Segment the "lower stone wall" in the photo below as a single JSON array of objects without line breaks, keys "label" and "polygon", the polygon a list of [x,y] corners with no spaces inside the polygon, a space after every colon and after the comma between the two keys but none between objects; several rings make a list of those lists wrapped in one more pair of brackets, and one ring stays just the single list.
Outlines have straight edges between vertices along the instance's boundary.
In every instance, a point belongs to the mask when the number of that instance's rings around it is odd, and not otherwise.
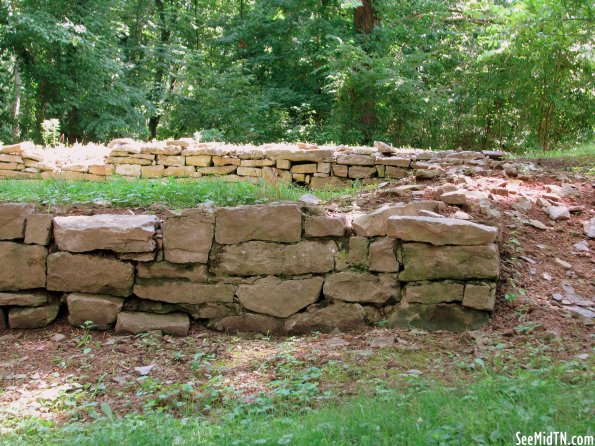
[{"label": "lower stone wall", "polygon": [[[258,146],[245,145],[241,146],[222,143],[200,143],[190,138],[183,138],[178,140],[139,142],[129,139],[117,139],[104,146],[91,146],[96,155],[70,162],[46,157],[46,151],[41,150],[30,142],[0,147],[0,177],[74,179],[99,181],[109,179],[115,175],[126,178],[199,177],[219,177],[227,181],[241,181],[275,183],[295,183],[316,189],[330,187],[342,188],[348,186],[351,180],[359,180],[365,184],[371,184],[382,181],[386,178],[402,178],[411,175],[421,179],[434,179],[444,174],[462,170],[469,173],[486,173],[496,168],[502,168],[511,174],[515,173],[514,165],[500,160],[504,153],[491,151],[426,151],[396,148],[378,141],[374,147],[319,146],[301,143],[295,144],[269,144]],[[61,154],[62,159],[69,157],[67,152]]]},{"label": "lower stone wall", "polygon": [[457,330],[474,329],[486,323],[495,302],[496,282],[499,275],[499,254],[495,242],[499,231],[494,227],[438,216],[439,201],[416,201],[408,204],[386,205],[373,212],[354,216],[330,215],[320,207],[291,203],[216,209],[205,207],[167,213],[162,219],[152,215],[127,215],[57,216],[37,212],[31,204],[0,204],[0,328],[36,328],[48,325],[63,311],[72,325],[79,326],[91,321],[94,328],[134,334],[155,329],[171,335],[187,335],[192,319],[221,331],[287,334],[353,329],[387,319],[390,326]]}]

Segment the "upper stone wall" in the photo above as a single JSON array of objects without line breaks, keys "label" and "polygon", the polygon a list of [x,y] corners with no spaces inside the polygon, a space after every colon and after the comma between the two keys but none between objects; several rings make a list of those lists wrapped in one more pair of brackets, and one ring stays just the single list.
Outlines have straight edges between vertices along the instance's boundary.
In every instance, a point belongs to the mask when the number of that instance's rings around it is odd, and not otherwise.
[{"label": "upper stone wall", "polygon": [[[178,140],[139,142],[129,139],[117,139],[104,146],[92,146],[94,156],[81,157],[74,160],[62,159],[53,152],[41,150],[28,142],[0,148],[0,176],[19,178],[51,178],[104,180],[114,175],[133,178],[187,177],[219,176],[229,181],[242,181],[276,183],[296,183],[316,188],[346,186],[350,180],[360,180],[365,183],[373,183],[386,178],[401,178],[411,174],[422,179],[436,178],[455,169],[462,168],[479,173],[495,168],[512,168],[500,160],[504,153],[489,151],[478,152],[468,151],[425,151],[409,149],[398,149],[378,141],[374,147],[320,146],[302,143],[294,144],[236,145],[220,143],[201,143],[189,138],[183,138]],[[80,146],[72,151],[85,151],[85,146]],[[70,156],[68,152],[61,152],[64,159]]]},{"label": "upper stone wall", "polygon": [[[90,319],[99,330],[116,326],[116,331],[134,333],[154,329],[177,335],[188,333],[191,317],[220,330],[289,334],[319,330],[350,329],[387,319],[390,325],[461,330],[484,325],[495,302],[496,281],[499,275],[498,230],[494,227],[439,216],[438,201],[419,201],[406,204],[386,205],[376,211],[354,217],[347,215],[328,215],[324,209],[309,205],[288,203],[216,209],[205,207],[167,213],[163,220],[151,215],[54,216],[39,213],[30,205],[0,204],[0,262],[0,327],[36,328],[54,321],[61,305],[67,308],[69,322],[77,326]],[[434,217],[423,216],[430,211]]]}]

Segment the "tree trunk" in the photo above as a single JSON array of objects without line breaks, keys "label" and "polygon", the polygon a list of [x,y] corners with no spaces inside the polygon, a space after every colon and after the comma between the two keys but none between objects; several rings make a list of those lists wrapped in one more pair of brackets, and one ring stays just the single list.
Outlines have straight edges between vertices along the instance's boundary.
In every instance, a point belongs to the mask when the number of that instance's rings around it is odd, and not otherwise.
[{"label": "tree trunk", "polygon": [[354,13],[354,24],[356,32],[363,34],[370,34],[374,27],[374,16],[372,4],[372,0],[362,0],[362,6],[355,8]]},{"label": "tree trunk", "polygon": [[14,72],[14,83],[15,95],[12,110],[13,125],[12,128],[12,137],[15,142],[19,139],[20,133],[19,121],[20,119],[21,92],[22,85],[19,67],[18,57],[15,61]]},{"label": "tree trunk", "polygon": [[151,139],[156,138],[157,134],[157,128],[161,119],[165,90],[164,82],[165,72],[165,47],[169,41],[171,33],[167,26],[167,21],[164,6],[162,0],[154,0],[159,17],[160,25],[160,45],[156,65],[153,88],[151,92],[151,101],[157,111],[150,117],[148,127]]}]

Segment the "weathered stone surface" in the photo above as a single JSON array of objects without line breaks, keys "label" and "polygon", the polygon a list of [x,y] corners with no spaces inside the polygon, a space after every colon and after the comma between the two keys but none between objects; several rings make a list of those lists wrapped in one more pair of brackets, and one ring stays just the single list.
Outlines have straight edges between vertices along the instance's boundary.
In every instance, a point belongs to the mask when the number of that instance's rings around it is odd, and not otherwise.
[{"label": "weathered stone surface", "polygon": [[396,241],[388,237],[384,237],[376,240],[369,245],[369,270],[379,272],[398,272],[399,268],[399,264],[397,260],[395,251],[396,247]]},{"label": "weathered stone surface", "polygon": [[155,278],[180,279],[186,279],[193,282],[206,282],[208,279],[208,273],[207,266],[203,264],[178,264],[162,261],[156,262],[139,263],[137,266],[137,277],[150,279]]},{"label": "weathered stone surface", "polygon": [[440,199],[443,202],[450,205],[463,206],[467,205],[466,191],[456,190],[457,191],[452,191],[441,194]]},{"label": "weathered stone surface", "polygon": [[24,243],[29,244],[48,245],[50,241],[51,235],[53,216],[49,214],[32,214],[27,217],[26,224],[25,236]]},{"label": "weathered stone surface", "polygon": [[570,213],[568,208],[564,206],[549,206],[546,210],[550,219],[555,221],[562,220],[566,220],[570,219]]},{"label": "weathered stone surface", "polygon": [[319,166],[315,163],[309,163],[307,164],[297,164],[292,166],[290,170],[291,172],[295,174],[300,173],[305,174],[309,174],[317,172],[317,167]]},{"label": "weathered stone surface", "polygon": [[384,304],[391,298],[396,299],[400,299],[400,290],[398,286],[397,276],[392,274],[384,274],[374,275],[364,272],[345,271],[329,275],[325,280],[323,292],[326,297],[349,302]]},{"label": "weathered stone surface", "polygon": [[334,153],[332,149],[303,150],[295,148],[288,148],[286,149],[277,149],[267,150],[267,157],[274,160],[280,160],[278,159],[288,160],[292,162],[310,161],[315,162],[328,162],[332,160]]},{"label": "weathered stone surface", "polygon": [[349,238],[349,251],[347,261],[349,265],[353,266],[357,266],[367,268],[368,266],[368,259],[369,239],[365,237],[354,236]]},{"label": "weathered stone surface", "polygon": [[122,215],[100,214],[91,216],[78,216],[56,217],[54,221],[54,236],[59,249],[64,251],[75,252],[85,252],[97,250],[109,250],[121,253],[136,253],[153,251],[157,245],[154,239],[156,226],[158,222],[157,217],[148,215]]},{"label": "weathered stone surface", "polygon": [[141,176],[141,166],[136,164],[116,164],[115,167],[115,174],[124,176],[139,177]]},{"label": "weathered stone surface", "polygon": [[163,228],[164,252],[165,260],[174,263],[207,263],[213,239],[215,218],[212,211],[205,209],[192,209],[184,211],[180,216],[171,217],[167,217]]},{"label": "weathered stone surface", "polygon": [[365,323],[364,319],[366,314],[364,308],[359,304],[349,304],[341,302],[336,302],[325,307],[314,305],[308,308],[307,312],[299,313],[287,319],[285,323],[285,331],[289,334],[300,334],[309,333],[315,331],[326,332],[330,332],[336,329],[343,331],[355,330],[362,327]]},{"label": "weathered stone surface", "polygon": [[386,166],[385,169],[385,177],[392,178],[403,178],[407,177],[408,173],[407,169],[391,166]]},{"label": "weathered stone surface", "polygon": [[170,303],[180,303],[197,304],[211,302],[232,302],[235,291],[235,286],[230,284],[218,283],[209,284],[167,279],[138,279],[135,284],[133,290],[135,295],[141,298]]},{"label": "weathered stone surface", "polygon": [[243,315],[226,317],[218,321],[213,324],[214,328],[220,331],[231,332],[252,332],[261,333],[266,335],[273,334],[282,334],[284,331],[284,320],[273,317],[259,314],[248,313]]},{"label": "weathered stone surface", "polygon": [[31,307],[40,306],[48,303],[48,298],[47,294],[43,292],[23,293],[14,293],[0,292],[0,306],[22,306]]},{"label": "weathered stone surface", "polygon": [[376,167],[372,166],[373,167],[359,166],[349,166],[349,178],[361,179],[362,178],[368,178],[372,176],[377,173]]},{"label": "weathered stone surface", "polygon": [[334,258],[337,248],[334,241],[303,241],[296,244],[286,245],[256,241],[252,241],[236,245],[228,245],[222,246],[220,251],[214,257],[214,269],[218,274],[246,276],[253,275],[296,275],[312,273],[324,273],[332,270],[334,266]]},{"label": "weathered stone surface", "polygon": [[123,333],[138,334],[144,332],[155,330],[159,330],[166,334],[176,336],[187,336],[190,326],[190,320],[187,314],[181,313],[159,314],[155,314],[139,312],[124,312],[118,313],[117,321],[115,329],[116,333]]},{"label": "weathered stone surface", "polygon": [[186,312],[194,319],[219,319],[230,316],[235,316],[240,314],[241,307],[239,304],[231,303],[209,303],[207,304],[176,304],[175,307],[179,310]]},{"label": "weathered stone surface", "polygon": [[392,166],[402,168],[408,168],[411,162],[410,158],[396,157],[386,157],[378,158],[376,162],[381,165]]},{"label": "weathered stone surface", "polygon": [[8,313],[9,327],[15,329],[28,329],[45,327],[55,320],[59,311],[59,304],[56,303],[47,305],[35,307],[25,307],[11,308]]},{"label": "weathered stone surface", "polygon": [[0,309],[0,330],[4,330],[8,327],[4,310],[1,307]]},{"label": "weathered stone surface", "polygon": [[496,294],[496,289],[495,284],[485,284],[481,285],[471,284],[466,284],[464,293],[463,304],[464,306],[474,308],[480,310],[486,310],[491,311],[494,309]]},{"label": "weathered stone surface", "polygon": [[459,307],[461,306],[450,304],[429,305],[419,304],[408,304],[402,303],[388,319],[388,325],[391,327],[397,327],[406,328],[413,327],[430,331],[443,330],[458,332],[468,330],[473,330],[478,329],[486,325],[489,319],[489,313],[482,311]]},{"label": "weathered stone surface", "polygon": [[425,282],[418,283],[414,282],[406,285],[404,292],[403,300],[409,303],[414,303],[433,304],[446,302],[461,301],[463,300],[464,285],[460,283],[442,281],[440,282]]},{"label": "weathered stone surface", "polygon": [[412,241],[430,243],[434,245],[481,245],[493,243],[497,236],[498,232],[497,228],[458,219],[450,218],[420,217],[411,217],[393,216],[388,219],[387,228],[387,232],[388,236],[400,239],[406,241]]},{"label": "weathered stone surface", "polygon": [[8,203],[6,204],[0,204],[0,240],[4,240],[23,239],[25,236],[25,225],[27,217],[35,211],[34,206],[20,203]]},{"label": "weathered stone surface", "polygon": [[583,229],[586,236],[590,238],[595,238],[595,217],[587,221],[583,222]]},{"label": "weathered stone surface", "polygon": [[164,176],[165,172],[165,167],[162,165],[152,165],[148,166],[143,166],[141,169],[141,177],[144,178],[159,178]]},{"label": "weathered stone surface", "polygon": [[211,160],[212,160],[211,156],[205,155],[197,155],[195,156],[187,156],[186,159],[186,165],[202,167],[207,167],[211,166]]},{"label": "weathered stone surface", "polygon": [[357,235],[369,237],[378,236],[387,236],[387,222],[390,216],[416,216],[420,210],[428,210],[434,212],[438,212],[440,202],[436,201],[417,201],[406,204],[396,204],[398,205],[387,204],[372,212],[355,218],[352,223],[354,229]]},{"label": "weathered stone surface", "polygon": [[46,264],[47,250],[45,247],[37,245],[25,245],[9,242],[0,242],[0,261],[2,265],[0,269],[0,290],[10,291],[14,291],[37,288],[44,288],[46,284]]},{"label": "weathered stone surface", "polygon": [[105,295],[76,293],[72,293],[67,296],[68,314],[68,321],[71,325],[80,326],[89,321],[93,322],[93,329],[106,330],[116,321],[117,316],[122,309],[124,302],[123,298]]},{"label": "weathered stone surface", "polygon": [[447,279],[456,279],[460,280],[473,279],[496,279],[499,275],[499,259],[498,250],[495,245],[465,246],[434,246],[421,243],[403,243],[403,257],[404,269],[399,275],[399,281],[413,281]]},{"label": "weathered stone surface", "polygon": [[257,280],[253,284],[239,285],[236,293],[240,302],[247,310],[281,318],[285,318],[293,314],[318,300],[321,293],[323,282],[323,278],[319,277],[313,277],[308,279],[286,280],[282,280],[272,276]]},{"label": "weathered stone surface", "polygon": [[375,156],[361,155],[338,155],[337,158],[337,164],[351,165],[364,166],[374,166],[376,158]]},{"label": "weathered stone surface", "polygon": [[308,216],[305,220],[304,228],[306,237],[339,237],[344,236],[347,224],[345,216]]},{"label": "weathered stone surface", "polygon": [[141,312],[164,314],[180,311],[178,307],[180,305],[185,305],[183,304],[169,304],[161,302],[148,300],[132,297],[126,299],[123,308],[124,311]]},{"label": "weathered stone surface", "polygon": [[301,240],[302,226],[302,215],[298,206],[294,204],[281,204],[277,205],[251,206],[243,206],[232,208],[222,208],[217,211],[215,238],[218,243],[227,244],[233,244],[253,240],[284,242],[295,242]]},{"label": "weathered stone surface", "polygon": [[65,252],[58,252],[48,256],[47,263],[47,289],[54,291],[63,291],[105,294],[124,297],[131,295],[134,273],[134,268],[132,264],[120,262],[114,259],[82,254],[72,254]]},{"label": "weathered stone surface", "polygon": [[343,179],[335,177],[312,177],[310,184],[310,188],[314,190],[325,189],[331,190],[338,189],[342,189],[349,186],[349,182]]}]

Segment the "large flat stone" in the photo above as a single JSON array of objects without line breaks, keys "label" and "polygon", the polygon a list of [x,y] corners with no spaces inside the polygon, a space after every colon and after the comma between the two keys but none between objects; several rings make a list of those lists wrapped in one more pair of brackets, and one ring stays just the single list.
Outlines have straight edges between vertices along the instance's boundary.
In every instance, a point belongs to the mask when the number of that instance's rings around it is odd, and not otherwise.
[{"label": "large flat stone", "polygon": [[207,263],[213,240],[215,217],[212,211],[205,209],[193,209],[186,210],[179,216],[167,217],[165,221],[163,230],[164,252],[165,260],[174,263]]},{"label": "large flat stone", "polygon": [[46,247],[35,245],[25,245],[9,242],[0,242],[0,261],[2,266],[0,269],[0,290],[11,291],[15,291],[38,288],[45,288],[46,284],[46,259],[48,251]]},{"label": "large flat stone", "polygon": [[168,279],[138,279],[134,286],[134,294],[140,298],[170,303],[177,303],[198,304],[212,302],[232,302],[235,291],[235,286],[230,284],[218,283],[210,284]]},{"label": "large flat stone", "polygon": [[369,270],[379,272],[398,272],[399,268],[399,264],[396,258],[396,241],[388,237],[380,238],[376,240],[369,245]]},{"label": "large flat stone", "polygon": [[4,240],[23,239],[25,236],[25,226],[27,217],[35,212],[34,205],[18,203],[7,203],[5,204],[0,204],[0,240]]},{"label": "large flat stone", "polygon": [[465,287],[464,296],[462,304],[466,307],[474,308],[480,310],[492,311],[494,309],[496,296],[496,287],[494,283],[490,284],[466,284]]},{"label": "large flat stone", "polygon": [[422,304],[410,304],[402,303],[388,319],[388,326],[393,327],[408,328],[412,327],[430,331],[443,330],[457,332],[468,330],[476,330],[486,325],[489,320],[489,313],[473,309],[463,308],[457,305],[451,304],[428,305]]},{"label": "large flat stone", "polygon": [[352,223],[353,228],[358,236],[374,237],[375,236],[387,236],[387,224],[389,217],[396,216],[417,216],[421,209],[438,213],[440,202],[436,201],[415,201],[407,204],[387,204],[370,213],[356,217]]},{"label": "large flat stone", "polygon": [[280,334],[284,333],[284,321],[275,317],[259,314],[245,313],[247,314],[226,317],[212,324],[214,328],[220,331],[236,333],[239,332],[251,332],[260,333],[265,335],[276,334]]},{"label": "large flat stone", "polygon": [[398,216],[393,216],[388,218],[387,229],[387,235],[401,240],[408,241],[423,242],[435,245],[483,245],[493,243],[497,236],[498,232],[497,228],[458,219],[450,218],[420,217]]},{"label": "large flat stone", "polygon": [[48,303],[48,296],[45,292],[23,293],[16,293],[0,292],[0,306],[20,306],[31,307],[40,306]]},{"label": "large flat stone", "polygon": [[499,275],[499,255],[496,245],[464,246],[435,246],[419,243],[403,243],[403,257],[404,269],[399,275],[399,281],[413,281],[447,279],[467,280],[472,279],[485,279],[496,280]]},{"label": "large flat stone", "polygon": [[343,216],[308,216],[305,221],[304,229],[306,237],[341,237],[345,235],[347,224],[346,218]]},{"label": "large flat stone", "polygon": [[137,277],[150,279],[153,278],[176,279],[185,279],[194,282],[206,282],[208,279],[208,272],[207,265],[194,263],[186,264],[176,264],[163,261],[157,262],[146,262],[137,264]]},{"label": "large flat stone", "polygon": [[218,243],[231,244],[254,240],[281,242],[290,243],[300,241],[302,232],[302,215],[298,206],[294,204],[278,204],[280,205],[244,206],[232,208],[220,208],[216,214],[216,225],[215,238]]},{"label": "large flat stone", "polygon": [[175,336],[187,336],[190,326],[190,320],[188,315],[183,313],[155,314],[140,312],[119,312],[115,329],[116,333],[125,333],[136,334],[156,330],[162,331],[162,333]]},{"label": "large flat stone", "polygon": [[76,252],[85,252],[97,250],[109,250],[120,253],[139,252],[151,252],[157,247],[154,239],[156,226],[158,222],[157,217],[146,215],[121,215],[101,214],[90,216],[78,216],[56,217],[54,221],[54,236],[59,249],[63,251]]},{"label": "large flat stone", "polygon": [[446,302],[461,301],[463,300],[464,285],[460,283],[440,281],[438,282],[423,282],[419,283],[413,282],[406,285],[404,292],[403,300],[409,303],[416,303],[433,304]]},{"label": "large flat stone", "polygon": [[105,294],[125,297],[131,295],[134,273],[134,268],[132,264],[121,262],[114,259],[84,254],[73,254],[65,252],[58,252],[48,256],[47,265],[48,272],[47,289],[54,291],[66,291]]},{"label": "large flat stone", "polygon": [[397,299],[401,296],[396,275],[386,274],[373,275],[366,272],[344,271],[329,275],[325,280],[323,290],[324,296],[334,299],[350,302],[382,304],[386,303],[391,298]]},{"label": "large flat stone", "polygon": [[24,242],[27,244],[31,244],[48,245],[51,238],[51,233],[53,216],[49,214],[32,214],[27,217],[26,224],[25,237]]},{"label": "large flat stone", "polygon": [[314,331],[326,332],[330,332],[336,329],[343,331],[355,330],[360,328],[365,325],[365,309],[359,304],[349,304],[341,302],[336,302],[325,307],[314,305],[308,308],[306,312],[297,313],[286,320],[285,325],[285,331],[289,334],[301,334],[310,333]]},{"label": "large flat stone", "polygon": [[10,308],[8,316],[10,328],[17,329],[29,329],[45,327],[55,320],[59,311],[59,304],[55,303],[36,307],[24,307]]},{"label": "large flat stone", "polygon": [[124,299],[119,297],[95,294],[72,293],[67,296],[68,313],[68,321],[71,325],[80,326],[90,320],[93,324],[92,328],[102,330],[106,330],[114,323],[124,304]]},{"label": "large flat stone", "polygon": [[331,271],[334,267],[334,256],[337,251],[337,247],[334,241],[304,241],[290,245],[284,245],[273,243],[257,241],[251,241],[236,245],[224,245],[214,257],[213,265],[216,273],[222,275],[237,275],[241,276],[260,275],[284,275],[288,276],[315,273],[323,273]]},{"label": "large flat stone", "polygon": [[285,318],[293,314],[318,300],[321,293],[323,282],[323,278],[319,277],[313,277],[308,279],[286,280],[282,280],[272,276],[257,280],[253,284],[239,285],[237,291],[237,295],[240,302],[247,310],[281,318]]}]

